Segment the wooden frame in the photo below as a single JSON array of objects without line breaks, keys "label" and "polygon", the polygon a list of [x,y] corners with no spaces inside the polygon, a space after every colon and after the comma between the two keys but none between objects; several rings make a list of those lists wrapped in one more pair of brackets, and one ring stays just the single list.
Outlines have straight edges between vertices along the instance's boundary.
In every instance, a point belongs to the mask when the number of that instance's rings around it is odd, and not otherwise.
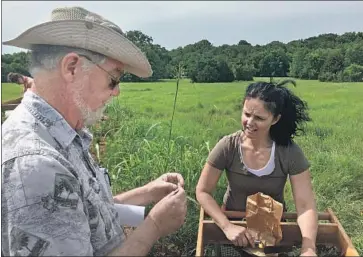
[{"label": "wooden frame", "polygon": [[15,99],[11,100],[1,103],[1,110],[2,112],[6,111],[13,110],[20,104],[23,97],[22,97]]},{"label": "wooden frame", "polygon": [[[325,221],[325,223],[318,222],[318,232],[316,244],[334,245],[342,252],[342,256],[359,256],[359,255],[338,219],[332,210],[329,208],[324,212],[318,213],[318,221]],[[222,231],[209,216],[205,213],[203,208],[201,207],[200,211],[198,235],[197,240],[196,256],[204,256],[204,246],[208,244],[232,244],[225,236]],[[301,236],[300,229],[296,221],[297,217],[297,213],[284,212],[283,214],[283,218],[289,220],[296,220],[293,222],[281,222],[281,226],[283,238],[280,244],[294,245],[301,242]],[[241,221],[231,221],[231,223],[247,227],[246,226],[246,222],[242,220],[245,216],[245,212],[227,211],[222,210],[228,218],[236,218],[241,219]]]}]

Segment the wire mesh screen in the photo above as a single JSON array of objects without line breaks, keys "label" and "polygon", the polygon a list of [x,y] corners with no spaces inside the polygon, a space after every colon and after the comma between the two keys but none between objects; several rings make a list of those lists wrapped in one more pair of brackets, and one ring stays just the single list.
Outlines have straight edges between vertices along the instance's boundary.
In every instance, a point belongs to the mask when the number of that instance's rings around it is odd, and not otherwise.
[{"label": "wire mesh screen", "polygon": [[205,256],[216,256],[227,257],[225,256],[232,257],[251,257],[256,255],[252,255],[242,250],[242,247],[226,244],[215,244],[213,245],[209,245],[205,247]]},{"label": "wire mesh screen", "polygon": [[[219,256],[224,257],[228,256],[235,257],[251,257],[257,255],[250,254],[242,250],[242,247],[226,244],[215,244],[211,245],[206,245],[205,250],[204,256]],[[325,245],[317,244],[316,254],[320,257],[339,257],[343,255],[343,254],[339,248],[333,245]],[[275,256],[282,257],[296,257],[300,256],[300,245],[293,247],[292,251],[276,253]]]},{"label": "wire mesh screen", "polygon": [[217,247],[218,248],[219,248],[220,255],[218,256],[225,256],[246,257],[255,256],[250,254],[242,250],[242,247],[232,245],[222,244]]}]

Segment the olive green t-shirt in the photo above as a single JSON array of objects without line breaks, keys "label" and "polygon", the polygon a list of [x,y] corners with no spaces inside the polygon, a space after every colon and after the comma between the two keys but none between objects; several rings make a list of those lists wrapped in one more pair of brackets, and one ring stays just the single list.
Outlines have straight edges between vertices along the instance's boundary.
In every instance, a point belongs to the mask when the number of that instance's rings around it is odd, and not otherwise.
[{"label": "olive green t-shirt", "polygon": [[241,130],[232,134],[222,137],[207,157],[207,162],[212,166],[223,171],[225,170],[228,181],[228,186],[223,201],[227,210],[240,211],[245,211],[247,198],[250,195],[261,192],[270,196],[284,205],[284,188],[288,175],[296,175],[308,169],[310,165],[300,147],[294,142],[286,147],[276,144],[275,151],[275,168],[271,174],[259,177],[249,172],[243,163],[242,158],[242,154],[240,150],[241,138]]}]

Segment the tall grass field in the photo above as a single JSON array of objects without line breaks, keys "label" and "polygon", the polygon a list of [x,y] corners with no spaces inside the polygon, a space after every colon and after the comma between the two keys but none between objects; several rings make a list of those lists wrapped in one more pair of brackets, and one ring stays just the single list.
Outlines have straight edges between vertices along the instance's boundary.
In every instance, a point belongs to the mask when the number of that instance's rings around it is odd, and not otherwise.
[{"label": "tall grass field", "polygon": [[[176,89],[176,82],[171,80],[154,83],[129,83],[121,84],[121,93],[107,109],[108,120],[92,127],[95,136],[94,143],[105,140],[106,147],[99,156],[100,163],[110,170],[114,194],[145,184],[165,172],[178,170],[184,177],[186,190],[188,194],[188,215],[185,224],[178,232],[163,239],[154,248],[152,254],[159,255],[160,245],[164,245],[164,250],[185,255],[194,255],[197,239],[199,208],[195,198],[195,189],[199,176],[209,152],[220,138],[241,128],[241,102],[244,91],[249,82],[201,84],[193,84],[183,79],[179,84],[174,117],[170,137],[170,132]],[[335,212],[360,255],[363,255],[363,83],[324,83],[316,81],[296,80],[297,87],[289,86],[297,95],[307,101],[312,122],[307,124],[305,134],[295,138],[311,163],[312,181],[319,211],[323,212],[329,207]],[[222,176],[214,196],[220,204],[226,188],[226,177]],[[289,182],[285,189],[288,211],[295,211]],[[5,97],[7,84],[3,84],[3,101]],[[256,78],[255,80],[268,80]]]},{"label": "tall grass field", "polygon": [[23,86],[22,85],[18,85],[14,83],[2,83],[1,94],[1,102],[6,102],[6,101],[15,99],[21,96],[23,88]]}]

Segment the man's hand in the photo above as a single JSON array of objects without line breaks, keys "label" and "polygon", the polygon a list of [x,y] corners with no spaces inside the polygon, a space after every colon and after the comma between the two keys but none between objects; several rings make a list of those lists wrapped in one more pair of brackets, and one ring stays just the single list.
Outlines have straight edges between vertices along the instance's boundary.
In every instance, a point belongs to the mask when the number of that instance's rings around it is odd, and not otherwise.
[{"label": "man's hand", "polygon": [[151,210],[146,219],[152,220],[154,224],[157,229],[159,237],[166,236],[174,232],[178,229],[184,224],[187,211],[187,204],[186,193],[179,183],[177,189],[173,191],[159,201]]},{"label": "man's hand", "polygon": [[187,210],[187,206],[186,195],[184,190],[179,183],[178,188],[159,201],[151,210],[144,222],[133,231],[121,245],[121,246],[113,250],[108,256],[147,256],[147,254],[157,240],[163,237],[175,232],[184,224]]},{"label": "man's hand", "polygon": [[177,173],[167,173],[160,176],[160,177],[153,181],[147,184],[146,187],[147,187],[151,197],[151,200],[156,203],[158,202],[167,195],[171,192],[175,190],[180,186],[182,189],[184,186],[184,180],[181,174]]},{"label": "man's hand", "polygon": [[163,181],[172,183],[178,185],[176,184],[180,184],[180,186],[184,188],[184,180],[181,174],[179,173],[173,172],[175,173],[168,173],[161,175],[158,179],[162,180]]}]

